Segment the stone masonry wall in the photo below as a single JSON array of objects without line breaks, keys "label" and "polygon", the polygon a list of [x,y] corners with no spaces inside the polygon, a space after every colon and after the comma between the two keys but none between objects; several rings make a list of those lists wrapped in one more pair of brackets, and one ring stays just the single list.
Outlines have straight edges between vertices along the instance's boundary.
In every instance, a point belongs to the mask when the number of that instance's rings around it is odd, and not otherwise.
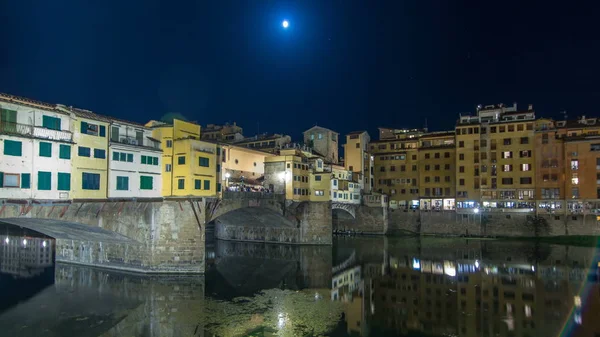
[{"label": "stone masonry wall", "polygon": [[[2,205],[0,218],[23,217],[52,219],[78,223],[98,227],[121,234],[135,241],[134,245],[115,242],[100,242],[57,239],[57,261],[67,262],[148,273],[204,273],[204,228],[199,226],[198,221],[203,224],[201,217],[196,218],[190,201],[165,201],[163,202],[103,202],[75,203],[67,205],[18,205],[10,204]],[[197,211],[202,202],[195,201],[194,207]]]},{"label": "stone masonry wall", "polygon": [[300,235],[299,242],[305,244],[323,244],[332,245],[332,214],[330,202],[306,202],[296,206],[296,215],[300,224]]}]

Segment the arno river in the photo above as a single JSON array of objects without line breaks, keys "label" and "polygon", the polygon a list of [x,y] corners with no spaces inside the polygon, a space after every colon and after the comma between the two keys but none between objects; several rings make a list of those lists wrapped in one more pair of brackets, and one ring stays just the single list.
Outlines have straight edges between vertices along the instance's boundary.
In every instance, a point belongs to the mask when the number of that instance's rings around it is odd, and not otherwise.
[{"label": "arno river", "polygon": [[33,249],[34,244],[52,248],[52,244],[30,239],[25,246],[21,238],[12,237],[0,243],[0,336],[303,336],[546,336],[600,336],[600,290],[597,248],[509,241],[424,238],[336,237],[334,247],[306,247],[241,243],[209,240],[207,244],[207,273],[203,276],[144,276],[63,264],[53,264],[44,250]]}]

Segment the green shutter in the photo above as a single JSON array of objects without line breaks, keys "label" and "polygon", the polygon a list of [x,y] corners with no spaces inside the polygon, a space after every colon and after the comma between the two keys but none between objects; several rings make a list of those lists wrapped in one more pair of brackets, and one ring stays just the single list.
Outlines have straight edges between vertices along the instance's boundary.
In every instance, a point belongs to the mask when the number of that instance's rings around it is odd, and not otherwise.
[{"label": "green shutter", "polygon": [[204,180],[204,190],[210,190],[210,180]]},{"label": "green shutter", "polygon": [[84,134],[87,134],[88,130],[88,124],[89,123],[81,121],[83,122],[81,122],[80,133]]},{"label": "green shutter", "polygon": [[221,184],[222,183],[217,183],[217,192],[221,192],[222,187]]},{"label": "green shutter", "polygon": [[101,137],[105,137],[106,135],[106,127],[101,125],[99,127],[99,136]]},{"label": "green shutter", "polygon": [[51,190],[51,172],[47,172],[39,171],[38,174],[37,189],[40,190]]},{"label": "green shutter", "polygon": [[61,130],[61,119],[59,118],[44,115],[42,123],[45,128],[56,130]]},{"label": "green shutter", "polygon": [[69,145],[60,144],[59,149],[59,158],[62,159],[71,159],[71,146]]},{"label": "green shutter", "polygon": [[4,123],[16,123],[17,121],[17,116],[16,118],[17,113],[15,110],[1,109],[0,116],[0,121]]},{"label": "green shutter", "polygon": [[195,189],[200,190],[201,188],[201,180],[196,179],[194,182],[195,184]]},{"label": "green shutter", "polygon": [[4,177],[4,173],[2,172],[0,172],[0,187],[3,187]]},{"label": "green shutter", "polygon": [[119,152],[113,151],[112,160],[115,161],[119,161]]},{"label": "green shutter", "polygon": [[153,165],[158,165],[158,157],[153,157]]},{"label": "green shutter", "polygon": [[184,189],[185,187],[185,179],[178,179],[178,189]]},{"label": "green shutter", "polygon": [[[22,174],[21,175],[21,188],[25,189],[29,189],[31,184],[31,180],[30,175],[29,173],[24,173]],[[0,183],[1,185],[1,181]]]},{"label": "green shutter", "polygon": [[129,153],[127,155],[127,162],[133,162],[133,154]]},{"label": "green shutter", "polygon": [[107,158],[106,157],[106,155],[105,150],[101,149],[94,149],[94,158],[103,159]]},{"label": "green shutter", "polygon": [[217,164],[216,168],[216,172],[220,172],[221,168],[221,165],[219,164]]},{"label": "green shutter", "polygon": [[184,165],[185,163],[185,156],[179,156],[178,159],[178,164],[180,165]]},{"label": "green shutter", "polygon": [[118,176],[117,177],[117,190],[129,190],[128,185],[129,179],[128,177]]},{"label": "green shutter", "polygon": [[147,160],[147,157],[143,155],[141,157],[141,162],[142,164],[146,164]]},{"label": "green shutter", "polygon": [[199,157],[199,166],[205,167],[209,167],[209,158],[201,157]]},{"label": "green shutter", "polygon": [[123,162],[127,161],[126,160],[127,154],[125,153],[120,153],[120,157],[119,160]]},{"label": "green shutter", "polygon": [[70,191],[71,174],[69,173],[63,173],[59,172],[58,175],[58,190],[61,191]]},{"label": "green shutter", "polygon": [[42,157],[51,157],[52,149],[52,144],[47,142],[40,142],[39,145],[39,156]]},{"label": "green shutter", "polygon": [[18,141],[6,140],[4,140],[4,153],[5,155],[16,156],[22,156],[22,142]]},{"label": "green shutter", "polygon": [[153,177],[147,176],[140,176],[140,189],[145,190],[152,190],[153,188]]},{"label": "green shutter", "polygon": [[220,155],[221,153],[221,148],[219,147],[217,147],[217,155]]}]

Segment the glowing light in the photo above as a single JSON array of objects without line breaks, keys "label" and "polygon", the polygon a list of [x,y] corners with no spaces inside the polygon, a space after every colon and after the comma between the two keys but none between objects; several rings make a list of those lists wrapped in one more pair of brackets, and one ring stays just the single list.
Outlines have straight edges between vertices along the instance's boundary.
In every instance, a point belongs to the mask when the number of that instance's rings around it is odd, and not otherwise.
[{"label": "glowing light", "polygon": [[229,179],[231,176],[232,175],[228,172],[226,173],[225,174],[225,178]]},{"label": "glowing light", "polygon": [[282,23],[282,27],[284,28],[288,28],[289,26],[289,22],[286,20],[285,19]]},{"label": "glowing light", "polygon": [[475,263],[475,267],[478,268],[480,267],[480,264],[478,260],[476,260]]},{"label": "glowing light", "polygon": [[5,241],[5,242],[7,245],[10,241],[8,237],[6,237],[4,241]]},{"label": "glowing light", "polygon": [[535,272],[535,266],[532,265],[531,268],[532,272]]},{"label": "glowing light", "polygon": [[47,242],[45,241],[43,241],[42,244],[43,247],[46,247],[47,246]]},{"label": "glowing light", "polygon": [[575,307],[580,308],[582,304],[582,302],[580,296],[574,296],[574,303]]},{"label": "glowing light", "polygon": [[283,313],[279,313],[278,316],[278,325],[277,323],[278,329],[283,329],[285,326],[286,322],[286,318],[284,314]]},{"label": "glowing light", "polygon": [[473,212],[474,210],[474,213],[479,213],[479,209],[478,208],[474,208]]},{"label": "glowing light", "polygon": [[22,242],[24,246],[27,244],[27,240],[25,239],[24,238]]},{"label": "glowing light", "polygon": [[281,172],[279,175],[282,180],[287,180],[288,175],[289,175],[287,171],[283,171],[285,172]]},{"label": "glowing light", "polygon": [[417,259],[413,258],[413,264],[412,262],[413,268],[413,269],[417,270],[420,269],[420,261]]}]

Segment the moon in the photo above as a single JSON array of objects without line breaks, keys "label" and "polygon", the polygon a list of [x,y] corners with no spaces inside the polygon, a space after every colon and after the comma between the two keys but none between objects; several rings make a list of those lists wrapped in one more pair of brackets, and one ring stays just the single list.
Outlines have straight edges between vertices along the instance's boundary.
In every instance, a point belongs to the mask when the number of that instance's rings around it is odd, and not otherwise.
[{"label": "moon", "polygon": [[289,26],[289,22],[287,20],[283,20],[282,25],[283,28],[287,29]]}]

